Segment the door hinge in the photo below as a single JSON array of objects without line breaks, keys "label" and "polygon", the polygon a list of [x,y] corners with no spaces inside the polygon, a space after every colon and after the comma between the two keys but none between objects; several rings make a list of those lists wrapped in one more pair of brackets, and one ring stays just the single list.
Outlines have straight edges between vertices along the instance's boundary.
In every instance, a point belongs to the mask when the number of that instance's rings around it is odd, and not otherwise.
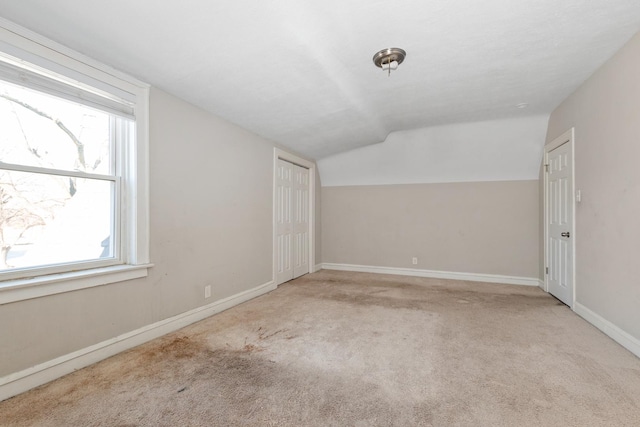
[{"label": "door hinge", "polygon": [[549,164],[545,164],[544,167],[545,165],[545,172],[549,173],[547,172],[549,172]]},{"label": "door hinge", "polygon": [[545,270],[545,272],[548,276],[549,272],[549,267],[546,267]]}]

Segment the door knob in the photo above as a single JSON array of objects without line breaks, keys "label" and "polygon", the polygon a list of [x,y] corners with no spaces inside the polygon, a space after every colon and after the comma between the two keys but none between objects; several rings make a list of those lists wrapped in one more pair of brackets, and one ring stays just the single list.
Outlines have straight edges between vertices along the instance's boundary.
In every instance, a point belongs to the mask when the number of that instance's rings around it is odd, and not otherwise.
[{"label": "door knob", "polygon": [[570,236],[570,232],[562,232],[561,235],[562,237],[566,237],[569,238]]}]

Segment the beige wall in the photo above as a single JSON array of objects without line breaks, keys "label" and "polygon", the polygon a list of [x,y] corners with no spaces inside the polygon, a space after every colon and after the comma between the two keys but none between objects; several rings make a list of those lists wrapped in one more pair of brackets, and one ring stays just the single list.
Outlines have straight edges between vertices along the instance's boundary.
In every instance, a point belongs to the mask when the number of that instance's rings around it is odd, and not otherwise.
[{"label": "beige wall", "polygon": [[[420,269],[527,277],[538,277],[539,254],[538,249],[539,214],[538,209],[538,181],[509,181],[338,187],[322,187],[322,262]],[[420,258],[417,266],[412,265],[411,260],[414,256]]]},{"label": "beige wall", "polygon": [[[150,128],[150,257],[155,265],[147,278],[4,305],[0,306],[0,376],[15,372],[198,307],[269,282],[272,278],[272,184],[273,144],[159,90],[153,89],[151,93]],[[207,283],[213,286],[213,298],[205,300],[203,288]]]},{"label": "beige wall", "polygon": [[[322,216],[321,205],[322,207],[321,200],[322,195],[321,186],[321,179],[318,167],[316,168],[315,183],[316,183],[315,194],[315,213],[314,211],[316,228],[315,231],[315,262],[316,266],[320,264],[322,263],[322,227],[321,214]],[[313,270],[315,266],[311,266]]]},{"label": "beige wall", "polygon": [[576,297],[578,302],[640,340],[640,119],[640,34],[636,34],[632,40],[554,111],[550,119],[547,139],[548,143],[571,127],[575,127],[575,164],[576,188],[582,191],[582,202],[576,205]]},{"label": "beige wall", "polygon": [[544,282],[545,278],[545,266],[544,227],[545,194],[544,191],[544,157],[540,163],[539,179],[538,183],[539,187],[539,199],[538,203],[539,215],[539,231],[538,229],[539,237],[538,241],[539,249],[539,261],[540,259],[538,274],[539,279]]}]

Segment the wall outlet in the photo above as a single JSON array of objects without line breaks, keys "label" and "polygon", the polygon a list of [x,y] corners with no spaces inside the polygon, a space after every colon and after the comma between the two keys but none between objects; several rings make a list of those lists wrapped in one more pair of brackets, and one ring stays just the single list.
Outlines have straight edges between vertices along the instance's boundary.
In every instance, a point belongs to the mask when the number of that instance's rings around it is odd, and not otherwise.
[{"label": "wall outlet", "polygon": [[204,289],[204,295],[205,299],[211,297],[211,285],[206,285]]},{"label": "wall outlet", "polygon": [[412,259],[412,263],[413,265],[417,265],[418,263],[418,259],[417,257],[413,257]]}]

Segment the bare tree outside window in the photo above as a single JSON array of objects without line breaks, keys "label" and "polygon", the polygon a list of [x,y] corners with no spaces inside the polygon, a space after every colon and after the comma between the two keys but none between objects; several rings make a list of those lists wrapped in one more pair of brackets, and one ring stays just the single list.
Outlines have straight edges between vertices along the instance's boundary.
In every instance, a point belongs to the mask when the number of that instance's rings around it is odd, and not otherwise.
[{"label": "bare tree outside window", "polygon": [[[109,239],[112,226],[112,186],[110,182],[64,175],[64,171],[111,174],[111,146],[112,120],[108,113],[52,96],[0,81],[0,162],[36,168],[46,168],[41,172],[7,170],[0,167],[0,270],[28,267],[110,256],[111,251],[105,251],[104,240]],[[55,169],[58,173],[45,173]]]}]

